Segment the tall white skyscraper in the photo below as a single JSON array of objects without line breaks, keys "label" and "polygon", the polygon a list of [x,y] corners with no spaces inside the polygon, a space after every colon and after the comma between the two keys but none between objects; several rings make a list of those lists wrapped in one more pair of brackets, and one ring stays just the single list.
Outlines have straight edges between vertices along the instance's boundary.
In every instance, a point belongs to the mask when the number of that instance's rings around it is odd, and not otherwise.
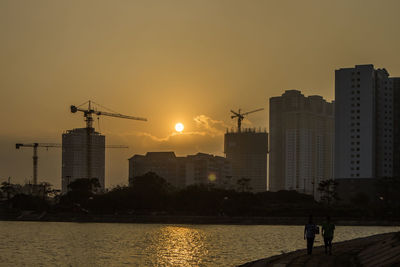
[{"label": "tall white skyscraper", "polygon": [[270,124],[269,191],[290,190],[295,190],[302,193],[313,195],[318,198],[317,188],[320,181],[332,178],[333,174],[334,118],[334,104],[326,101],[320,96],[310,96],[306,97],[297,90],[287,90],[282,96],[270,98]]},{"label": "tall white skyscraper", "polygon": [[393,113],[394,109],[393,96],[393,80],[389,78],[388,72],[384,69],[374,69],[374,65],[357,65],[353,68],[343,68],[335,71],[335,100],[336,104],[335,115],[335,170],[334,174],[335,178],[362,178],[391,177],[393,174],[393,144],[394,137],[393,126],[394,120]]},{"label": "tall white skyscraper", "polygon": [[62,193],[66,193],[68,190],[68,184],[79,178],[98,178],[100,185],[100,190],[104,191],[105,187],[105,136],[95,131],[94,128],[79,128],[77,129],[69,130],[62,135]]}]

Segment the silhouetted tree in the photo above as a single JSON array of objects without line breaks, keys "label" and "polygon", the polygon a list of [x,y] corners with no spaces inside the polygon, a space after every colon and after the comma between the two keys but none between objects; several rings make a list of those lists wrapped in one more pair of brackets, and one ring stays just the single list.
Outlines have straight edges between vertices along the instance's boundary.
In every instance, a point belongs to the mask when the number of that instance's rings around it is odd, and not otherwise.
[{"label": "silhouetted tree", "polygon": [[327,204],[327,205],[331,205],[331,203],[338,200],[338,194],[336,189],[338,184],[335,180],[331,179],[327,179],[329,180],[325,180],[321,181],[318,185],[318,189],[317,189],[321,194],[321,201]]},{"label": "silhouetted tree", "polygon": [[69,203],[77,203],[81,205],[86,205],[89,199],[91,199],[98,190],[100,188],[100,184],[97,178],[81,178],[73,181],[74,182],[69,183],[68,187],[70,191],[64,196],[62,197],[60,201],[64,204]]},{"label": "silhouetted tree", "polygon": [[241,192],[249,192],[253,189],[250,187],[250,183],[251,179],[243,177],[241,179],[237,180],[238,190]]},{"label": "silhouetted tree", "polygon": [[166,207],[167,197],[174,189],[165,179],[159,176],[153,172],[149,172],[141,176],[134,177],[132,181],[132,194],[134,195],[136,202],[136,208],[163,209]]},{"label": "silhouetted tree", "polygon": [[10,199],[10,203],[11,203],[13,209],[22,210],[27,210],[40,211],[47,210],[49,205],[48,204],[45,200],[37,196],[31,195],[22,194],[18,194],[16,195]]},{"label": "silhouetted tree", "polygon": [[86,193],[84,194],[92,195],[97,192],[100,187],[100,184],[97,178],[89,178],[91,179],[85,178],[79,178],[81,179],[77,179],[72,182],[68,184],[68,188],[72,191]]},{"label": "silhouetted tree", "polygon": [[13,184],[9,182],[6,181],[2,183],[0,189],[3,193],[4,194],[6,195],[8,201],[12,196],[17,195],[21,187],[19,184]]},{"label": "silhouetted tree", "polygon": [[351,201],[355,206],[363,208],[367,208],[370,203],[370,199],[368,195],[369,194],[367,194],[363,192],[358,192],[358,193],[354,195],[351,199]]},{"label": "silhouetted tree", "polygon": [[42,182],[38,185],[42,188],[41,194],[42,192],[42,197],[44,200],[48,198],[50,193],[54,192],[53,191],[52,186],[50,183],[46,182]]},{"label": "silhouetted tree", "polygon": [[376,186],[378,196],[385,215],[389,215],[400,216],[400,181],[400,177],[385,177],[377,179]]}]

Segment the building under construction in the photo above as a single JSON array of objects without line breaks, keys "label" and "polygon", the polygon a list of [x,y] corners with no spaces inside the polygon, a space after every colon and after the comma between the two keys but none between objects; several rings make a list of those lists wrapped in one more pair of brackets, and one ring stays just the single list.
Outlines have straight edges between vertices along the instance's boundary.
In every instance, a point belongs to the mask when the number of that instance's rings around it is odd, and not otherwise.
[{"label": "building under construction", "polygon": [[[84,116],[86,124],[86,128],[80,128],[69,130],[62,135],[62,193],[66,193],[68,190],[68,185],[76,179],[84,178],[88,179],[97,178],[100,184],[100,190],[105,191],[105,136],[94,130],[93,123],[93,115],[100,116],[106,116],[133,120],[146,121],[148,120],[145,118],[129,116],[113,112],[100,111],[96,108],[92,107],[92,103],[101,106],[98,104],[90,100],[78,106],[71,105],[70,109],[72,113],[82,112]],[[121,146],[106,146],[109,148],[124,148]],[[88,104],[87,109],[81,106]]]},{"label": "building under construction", "polygon": [[67,185],[78,178],[97,178],[100,184],[101,190],[105,190],[105,136],[100,134],[99,132],[96,132],[94,128],[76,128],[78,129],[69,130],[62,135],[62,193],[66,193],[68,190]]},{"label": "building under construction", "polygon": [[253,129],[241,129],[236,130],[227,131],[224,138],[224,150],[226,157],[230,162],[232,167],[232,182],[238,184],[239,179],[249,179],[249,191],[256,192],[262,192],[267,190],[267,165],[268,143],[268,134],[264,129],[264,131]]}]

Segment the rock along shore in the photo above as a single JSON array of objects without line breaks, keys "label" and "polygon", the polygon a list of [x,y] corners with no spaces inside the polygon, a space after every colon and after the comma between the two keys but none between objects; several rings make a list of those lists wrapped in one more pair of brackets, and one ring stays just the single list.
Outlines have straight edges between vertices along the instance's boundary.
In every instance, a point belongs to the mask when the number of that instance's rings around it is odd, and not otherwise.
[{"label": "rock along shore", "polygon": [[340,267],[353,266],[379,267],[388,266],[400,266],[400,232],[382,234],[335,243],[333,243],[332,255],[326,255],[323,246],[315,247],[311,256],[307,254],[305,249],[270,257],[241,265],[241,267],[262,267],[266,266],[281,267],[308,266],[306,267],[321,266],[336,266]]}]

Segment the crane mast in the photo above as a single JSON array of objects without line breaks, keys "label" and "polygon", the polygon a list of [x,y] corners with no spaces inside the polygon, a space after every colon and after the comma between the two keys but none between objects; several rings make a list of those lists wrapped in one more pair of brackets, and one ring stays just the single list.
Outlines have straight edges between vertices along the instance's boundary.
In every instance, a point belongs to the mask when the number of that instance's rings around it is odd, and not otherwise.
[{"label": "crane mast", "polygon": [[[47,149],[50,148],[62,148],[62,144],[56,143],[25,143],[27,144],[20,143],[16,143],[16,149],[20,149],[22,147],[29,147],[33,148],[33,184],[37,186],[38,180],[38,158],[39,160],[38,153],[38,147],[43,147]],[[105,146],[105,148],[128,148],[128,146],[118,145],[107,145],[109,146]]]},{"label": "crane mast", "polygon": [[61,144],[49,143],[26,143],[28,144],[17,143],[16,145],[16,149],[20,149],[20,147],[32,147],[33,149],[33,184],[36,185],[37,185],[38,179],[37,180],[38,174],[38,150],[37,152],[38,147],[43,147],[47,148],[56,147],[60,148],[61,146]]},{"label": "crane mast", "polygon": [[241,109],[238,110],[238,112],[236,112],[232,110],[230,111],[235,115],[231,115],[231,117],[232,119],[237,118],[238,131],[240,134],[241,130],[241,123],[245,116],[252,113],[264,110],[264,108],[260,108],[258,109],[243,113],[241,113]]}]

